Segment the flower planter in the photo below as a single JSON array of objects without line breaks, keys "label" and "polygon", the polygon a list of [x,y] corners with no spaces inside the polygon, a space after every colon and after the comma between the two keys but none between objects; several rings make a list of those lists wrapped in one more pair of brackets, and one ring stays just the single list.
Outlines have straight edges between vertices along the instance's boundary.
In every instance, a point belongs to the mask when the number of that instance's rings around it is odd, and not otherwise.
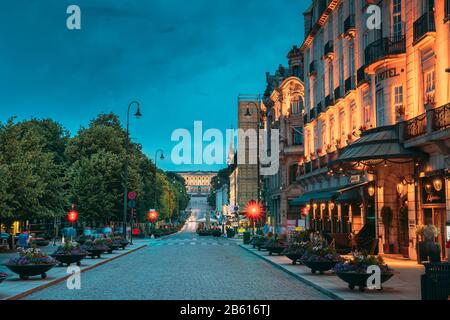
[{"label": "flower planter", "polygon": [[102,254],[107,250],[105,249],[91,249],[85,248],[84,251],[85,249],[88,253],[87,257],[88,256],[92,259],[98,258],[99,259],[100,259]]},{"label": "flower planter", "polygon": [[45,247],[49,245],[49,241],[44,239],[37,239],[32,242],[32,243],[38,247]]},{"label": "flower planter", "polygon": [[0,285],[5,279],[6,281],[7,275],[0,275]]},{"label": "flower planter", "polygon": [[30,265],[13,265],[5,264],[6,267],[13,272],[19,275],[20,279],[24,280],[28,280],[30,278],[28,277],[38,276],[40,275],[42,279],[46,279],[47,278],[47,274],[46,273],[54,267],[55,267],[55,264]]},{"label": "flower planter", "polygon": [[[354,290],[357,286],[359,289],[362,293],[367,287],[367,282],[371,274],[360,273],[352,272],[337,272],[336,275],[342,280],[347,283],[350,290]],[[394,275],[394,273],[382,273],[381,276],[381,284],[385,283],[386,282],[391,279]],[[378,291],[380,291],[384,288],[382,288]]]},{"label": "flower planter", "polygon": [[121,240],[119,241],[118,242],[118,246],[123,250],[125,250],[128,245],[129,245],[129,241],[125,240]]},{"label": "flower planter", "polygon": [[317,272],[321,273],[319,274],[325,274],[323,273],[329,271],[335,267],[338,262],[339,261],[314,261],[302,260],[302,263],[309,268],[310,268],[312,273],[314,274]]},{"label": "flower planter", "polygon": [[291,261],[292,259],[292,264],[295,265],[296,265],[300,262],[301,263],[302,254],[286,254],[286,257],[290,259]]},{"label": "flower planter", "polygon": [[108,245],[108,249],[107,252],[108,254],[112,254],[113,252],[114,251],[119,249],[120,247],[119,245],[113,244],[112,245]]},{"label": "flower planter", "polygon": [[269,255],[271,255],[276,254],[281,255],[286,248],[285,246],[267,246],[266,249],[269,253]]},{"label": "flower planter", "polygon": [[59,262],[61,267],[65,265],[69,266],[72,264],[77,264],[77,266],[80,266],[81,265],[81,261],[86,258],[87,254],[82,254],[66,255],[62,255],[54,254],[50,256]]}]

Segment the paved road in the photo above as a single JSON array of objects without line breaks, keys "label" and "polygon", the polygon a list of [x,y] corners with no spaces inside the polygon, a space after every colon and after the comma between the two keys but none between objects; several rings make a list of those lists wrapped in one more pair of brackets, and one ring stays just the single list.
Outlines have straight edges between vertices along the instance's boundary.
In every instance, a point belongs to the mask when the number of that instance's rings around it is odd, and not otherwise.
[{"label": "paved road", "polygon": [[307,286],[239,247],[234,240],[198,237],[195,233],[196,227],[194,216],[182,232],[167,239],[152,241],[148,247],[134,253],[82,274],[82,290],[69,291],[65,284],[52,287],[28,297],[28,299],[52,299],[65,300],[76,299],[89,300],[96,299],[109,300],[121,299],[156,300],[160,299],[183,300],[229,300],[256,299],[266,300],[270,299],[291,300],[329,299],[313,288]]}]

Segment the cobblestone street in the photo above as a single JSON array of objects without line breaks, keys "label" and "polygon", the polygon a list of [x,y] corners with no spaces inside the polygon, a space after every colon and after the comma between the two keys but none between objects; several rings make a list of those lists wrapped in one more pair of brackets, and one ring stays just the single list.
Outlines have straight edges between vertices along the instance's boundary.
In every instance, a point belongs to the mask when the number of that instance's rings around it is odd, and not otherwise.
[{"label": "cobblestone street", "polygon": [[210,299],[214,300],[223,299],[237,300],[248,299],[274,299],[293,300],[328,299],[326,296],[242,249],[233,241],[225,239],[199,238],[195,232],[195,222],[189,222],[183,232],[167,239],[150,241],[149,246],[139,251],[92,270],[81,275],[82,290],[68,290],[65,283],[46,289],[28,297],[28,299],[81,299],[85,300],[100,299],[134,299],[157,300],[173,299],[178,300],[190,299],[197,300]]}]

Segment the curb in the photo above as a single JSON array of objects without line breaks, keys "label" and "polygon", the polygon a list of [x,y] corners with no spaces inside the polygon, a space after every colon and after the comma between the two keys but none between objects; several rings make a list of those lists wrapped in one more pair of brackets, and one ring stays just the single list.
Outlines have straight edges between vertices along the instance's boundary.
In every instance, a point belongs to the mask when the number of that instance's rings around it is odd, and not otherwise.
[{"label": "curb", "polygon": [[[56,285],[67,280],[72,275],[68,275],[54,280],[54,281],[47,283],[14,296],[4,299],[4,301],[10,301],[19,300],[24,298],[30,295],[48,288]],[[120,255],[91,266],[87,267],[80,272],[83,273],[104,265],[108,263],[128,255],[144,248],[148,245],[143,245]]]},{"label": "curb", "polygon": [[249,252],[263,260],[274,266],[280,270],[294,277],[298,280],[310,286],[331,298],[335,300],[344,300],[343,298],[331,291],[318,285],[311,281],[306,279],[299,275],[286,269],[282,266],[258,254],[251,249],[246,247],[242,244],[239,244],[239,248],[240,247],[248,252]]}]

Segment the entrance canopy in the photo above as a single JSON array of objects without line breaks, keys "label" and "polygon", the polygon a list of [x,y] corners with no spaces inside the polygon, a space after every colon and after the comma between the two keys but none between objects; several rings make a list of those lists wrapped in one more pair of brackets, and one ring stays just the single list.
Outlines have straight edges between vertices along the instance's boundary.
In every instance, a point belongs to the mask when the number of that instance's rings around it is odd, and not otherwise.
[{"label": "entrance canopy", "polygon": [[391,162],[396,162],[391,160],[397,159],[399,163],[409,162],[415,159],[423,158],[424,154],[418,151],[410,149],[406,149],[400,141],[399,134],[399,125],[383,127],[381,127],[364,132],[359,140],[348,146],[338,158],[331,163],[332,166],[347,163],[353,163],[355,162],[376,164],[376,162],[380,162],[380,164],[388,160]]}]

